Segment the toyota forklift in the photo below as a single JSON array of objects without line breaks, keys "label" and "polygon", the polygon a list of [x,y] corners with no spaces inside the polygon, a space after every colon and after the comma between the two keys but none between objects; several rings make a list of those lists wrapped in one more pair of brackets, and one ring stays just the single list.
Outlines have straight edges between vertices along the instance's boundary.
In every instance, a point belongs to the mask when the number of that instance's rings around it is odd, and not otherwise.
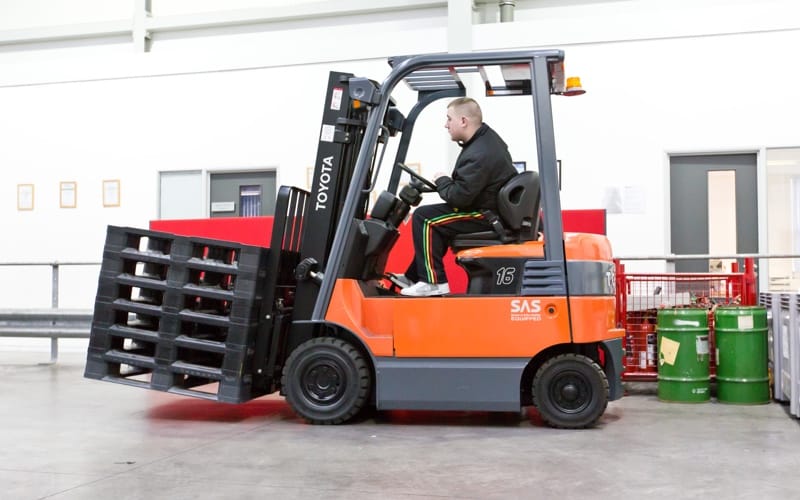
[{"label": "toyota forklift", "polygon": [[[133,228],[108,227],[85,373],[90,378],[236,404],[278,391],[296,413],[312,424],[340,424],[354,419],[366,409],[443,410],[516,412],[533,405],[547,424],[562,428],[590,428],[603,414],[609,401],[622,397],[622,330],[615,326],[615,278],[610,245],[605,235],[563,233],[551,103],[551,96],[567,95],[562,50],[534,50],[478,53],[422,55],[390,58],[391,72],[382,83],[346,73],[330,72],[311,191],[284,186],[279,189],[269,249]],[[404,164],[416,119],[428,104],[465,95],[469,74],[481,76],[487,97],[531,96],[539,171],[521,172],[501,188],[490,231],[459,235],[451,245],[468,278],[467,292],[433,297],[403,297],[385,268],[409,212],[436,186]],[[388,143],[400,137],[385,190],[376,186]],[[402,83],[417,93],[417,103],[403,115],[391,94]],[[412,179],[400,187],[404,171]]]}]

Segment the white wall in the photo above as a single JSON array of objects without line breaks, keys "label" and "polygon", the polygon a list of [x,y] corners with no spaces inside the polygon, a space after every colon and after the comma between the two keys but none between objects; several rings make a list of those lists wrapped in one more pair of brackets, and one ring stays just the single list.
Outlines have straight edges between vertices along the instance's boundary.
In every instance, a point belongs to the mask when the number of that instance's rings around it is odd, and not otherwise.
[{"label": "white wall", "polygon": [[[0,196],[0,261],[100,260],[106,224],[143,226],[157,216],[158,171],[238,169],[278,166],[278,183],[306,186],[306,169],[314,160],[328,70],[348,71],[380,80],[387,74],[386,55],[447,51],[448,30],[465,29],[474,50],[555,46],[565,48],[567,73],[581,75],[587,95],[554,99],[558,157],[563,161],[563,208],[599,208],[608,187],[632,186],[645,192],[644,213],[609,215],[609,235],[617,255],[661,255],[669,253],[667,171],[669,153],[752,151],[761,153],[765,147],[798,147],[795,116],[800,116],[800,100],[791,88],[799,80],[794,51],[800,44],[800,17],[793,1],[639,1],[613,2],[579,0],[560,2],[519,1],[515,23],[496,24],[484,14],[495,6],[479,4],[475,26],[449,26],[445,2],[417,2],[418,8],[374,13],[154,34],[149,53],[138,51],[130,35],[31,43],[24,43],[25,33],[0,31]],[[515,158],[534,163],[529,101],[483,98],[486,120],[508,140]],[[423,113],[408,158],[429,174],[448,166],[452,153],[443,128],[442,102]],[[0,4],[0,29],[21,29],[54,22],[53,17],[37,14],[52,2],[7,1]],[[102,22],[133,15],[135,1],[103,2],[97,0],[58,17],[59,22]],[[30,284],[30,296],[0,286],[0,298],[6,306],[49,305],[48,279],[16,273],[11,280]],[[64,304],[90,308],[97,276],[85,270],[62,281]],[[36,209],[29,213],[16,211],[16,187],[20,182],[36,184]],[[122,207],[102,208],[101,180],[121,179]],[[78,182],[78,208],[58,209],[58,182]],[[153,14],[185,15],[192,4],[153,0]],[[252,1],[229,5],[238,8],[269,4]],[[406,110],[411,103],[410,92],[399,95]]]},{"label": "white wall", "polygon": [[89,23],[116,20],[130,17],[134,9],[134,3],[130,0],[82,0],[78,2],[64,2],[49,0],[6,0],[0,3],[0,30],[18,30],[28,28],[68,24]]}]

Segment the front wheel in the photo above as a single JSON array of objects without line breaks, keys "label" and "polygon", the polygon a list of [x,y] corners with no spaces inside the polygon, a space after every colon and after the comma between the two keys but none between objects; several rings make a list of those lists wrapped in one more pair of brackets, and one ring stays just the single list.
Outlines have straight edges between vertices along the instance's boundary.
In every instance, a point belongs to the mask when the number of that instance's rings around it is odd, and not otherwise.
[{"label": "front wheel", "polygon": [[369,367],[361,352],[344,340],[328,337],[322,337],[309,340],[298,346],[291,354],[287,360],[283,370],[282,383],[286,399],[295,412],[313,424],[338,424],[348,421],[361,411],[368,399],[372,381]]},{"label": "front wheel", "polygon": [[532,386],[534,404],[544,421],[553,427],[566,428],[584,428],[594,425],[607,408],[609,389],[608,381],[601,367],[591,359],[582,355],[569,353],[556,356],[544,363],[537,371]]}]

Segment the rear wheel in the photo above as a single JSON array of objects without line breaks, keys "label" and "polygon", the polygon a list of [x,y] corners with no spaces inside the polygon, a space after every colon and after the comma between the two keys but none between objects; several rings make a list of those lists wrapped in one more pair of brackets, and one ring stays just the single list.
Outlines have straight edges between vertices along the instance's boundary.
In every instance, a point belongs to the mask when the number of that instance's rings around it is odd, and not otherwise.
[{"label": "rear wheel", "polygon": [[311,423],[318,424],[338,424],[348,421],[360,412],[367,402],[372,382],[369,366],[360,351],[344,340],[327,337],[322,337],[309,340],[296,348],[287,359],[283,373],[282,384],[287,401],[297,413]]},{"label": "rear wheel", "polygon": [[544,421],[552,426],[562,428],[582,428],[594,425],[607,408],[609,388],[608,381],[601,367],[591,359],[582,355],[569,353],[556,356],[544,363],[536,373],[532,386],[534,404]]}]

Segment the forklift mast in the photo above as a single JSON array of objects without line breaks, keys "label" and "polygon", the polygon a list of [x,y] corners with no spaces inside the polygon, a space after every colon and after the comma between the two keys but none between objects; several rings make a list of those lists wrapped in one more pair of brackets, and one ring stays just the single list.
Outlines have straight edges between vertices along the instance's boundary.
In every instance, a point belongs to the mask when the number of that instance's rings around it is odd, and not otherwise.
[{"label": "forklift mast", "polygon": [[[366,120],[366,109],[353,107],[349,89],[349,80],[354,75],[346,73],[330,72],[327,85],[320,134],[309,201],[303,218],[302,239],[304,243],[300,249],[300,259],[312,265],[315,271],[325,267],[334,237],[337,222],[341,216],[347,190],[353,175],[355,161],[362,143]],[[308,317],[317,297],[318,285],[311,281],[300,281],[297,286],[295,302],[295,317]],[[356,193],[358,200],[350,207],[354,217],[364,217],[366,194]]]}]

